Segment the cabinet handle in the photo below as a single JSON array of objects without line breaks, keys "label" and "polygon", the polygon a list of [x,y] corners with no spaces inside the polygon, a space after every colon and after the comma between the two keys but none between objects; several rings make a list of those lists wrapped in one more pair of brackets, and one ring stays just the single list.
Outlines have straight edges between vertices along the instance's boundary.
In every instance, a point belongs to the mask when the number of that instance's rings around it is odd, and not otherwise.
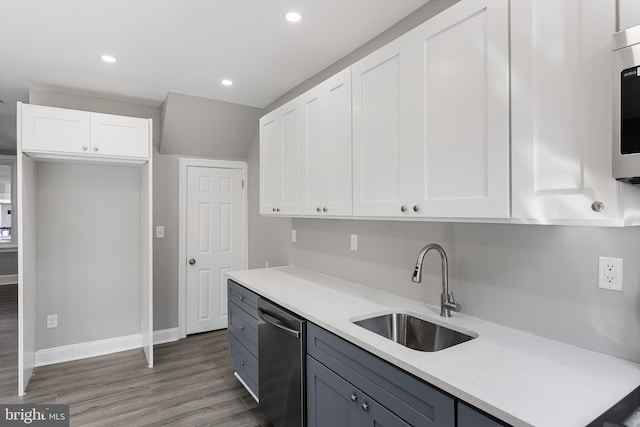
[{"label": "cabinet handle", "polygon": [[323,207],[323,209],[322,209],[325,214],[328,210],[328,208],[327,207]]},{"label": "cabinet handle", "polygon": [[400,212],[405,212],[407,211],[407,207],[404,205],[402,205],[400,209],[402,211]]},{"label": "cabinet handle", "polygon": [[603,203],[600,201],[596,201],[592,203],[591,208],[594,212],[600,212],[604,210],[604,203]]},{"label": "cabinet handle", "polygon": [[244,325],[241,325],[240,328],[241,331],[244,331],[245,328]]},{"label": "cabinet handle", "polygon": [[321,212],[321,208],[319,207],[318,206],[316,210],[319,214]]},{"label": "cabinet handle", "polygon": [[244,367],[245,366],[245,362],[243,360],[242,362],[241,360],[240,365]]},{"label": "cabinet handle", "polygon": [[420,207],[418,205],[414,205],[413,207],[413,211],[417,213],[418,212],[420,211]]},{"label": "cabinet handle", "polygon": [[242,301],[244,301],[244,297],[242,294],[240,297],[241,302]]},{"label": "cabinet handle", "polygon": [[82,150],[85,151],[87,151],[88,147],[86,146],[82,146]]},{"label": "cabinet handle", "polygon": [[357,400],[357,396],[354,392],[350,397],[350,398],[352,401],[356,401]]},{"label": "cabinet handle", "polygon": [[94,152],[98,152],[98,147],[94,147],[93,150]]},{"label": "cabinet handle", "polygon": [[280,212],[280,208],[276,208],[276,212]]},{"label": "cabinet handle", "polygon": [[362,409],[365,411],[367,411],[369,409],[369,405],[367,403],[363,403],[362,405]]}]

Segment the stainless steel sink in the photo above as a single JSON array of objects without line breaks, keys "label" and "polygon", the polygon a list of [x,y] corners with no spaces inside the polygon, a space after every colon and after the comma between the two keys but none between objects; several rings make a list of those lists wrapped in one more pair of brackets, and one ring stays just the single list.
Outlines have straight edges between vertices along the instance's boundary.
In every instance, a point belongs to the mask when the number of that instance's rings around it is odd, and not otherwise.
[{"label": "stainless steel sink", "polygon": [[473,339],[477,337],[453,330],[438,324],[432,323],[405,313],[397,312],[393,312],[387,314],[379,315],[351,322],[357,325],[402,345],[406,347],[420,351],[431,352],[439,351],[447,348]]}]

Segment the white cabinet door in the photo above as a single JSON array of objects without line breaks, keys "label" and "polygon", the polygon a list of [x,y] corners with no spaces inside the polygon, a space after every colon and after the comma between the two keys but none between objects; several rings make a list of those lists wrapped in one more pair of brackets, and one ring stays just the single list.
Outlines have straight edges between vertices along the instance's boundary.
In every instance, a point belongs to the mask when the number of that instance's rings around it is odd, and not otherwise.
[{"label": "white cabinet door", "polygon": [[509,44],[508,0],[463,0],[412,31],[416,75],[415,86],[415,145],[412,152],[414,175],[414,197],[411,210],[424,217],[474,217],[509,218]]},{"label": "white cabinet door", "polygon": [[91,151],[95,154],[107,156],[132,157],[148,158],[150,145],[149,136],[149,120],[137,118],[95,113],[91,113]]},{"label": "white cabinet door", "polygon": [[[615,2],[580,0],[519,0],[511,3],[512,119],[512,203],[514,218],[544,220],[611,220],[617,216],[617,182],[611,178],[612,102],[611,55],[611,35],[615,30]],[[592,208],[593,202],[601,202],[605,208],[600,212]]]},{"label": "white cabinet door", "polygon": [[411,183],[412,179],[411,160],[412,110],[411,97],[415,95],[411,77],[411,34],[406,34],[364,58],[352,66],[353,150],[353,213],[357,216],[401,216],[401,206],[411,201]]},{"label": "white cabinet door", "polygon": [[350,68],[335,75],[306,93],[302,97],[301,104],[303,125],[300,141],[301,159],[301,215],[332,215],[347,216],[352,214],[351,139],[351,72]]},{"label": "white cabinet door", "polygon": [[299,148],[301,131],[301,112],[299,100],[299,98],[285,105],[281,110],[281,154],[282,158],[281,169],[281,196],[280,209],[279,213],[287,215],[295,215],[300,213],[300,152]]},{"label": "white cabinet door", "polygon": [[260,119],[260,214],[278,214],[295,215],[300,213],[300,161],[299,152],[300,124],[300,115],[299,100],[296,99],[273,111]]},{"label": "white cabinet door", "polygon": [[22,104],[22,151],[71,153],[80,154],[89,152],[90,138],[90,113],[88,112],[26,104]]},{"label": "white cabinet door", "polygon": [[280,122],[277,110],[265,116],[260,119],[260,180],[260,214],[275,214],[276,210],[280,203],[281,151],[280,134]]}]

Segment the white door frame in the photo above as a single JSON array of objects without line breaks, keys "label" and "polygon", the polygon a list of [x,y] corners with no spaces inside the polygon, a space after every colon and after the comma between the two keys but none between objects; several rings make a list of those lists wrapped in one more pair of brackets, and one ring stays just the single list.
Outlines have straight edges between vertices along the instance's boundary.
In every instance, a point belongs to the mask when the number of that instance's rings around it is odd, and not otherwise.
[{"label": "white door frame", "polygon": [[243,202],[244,206],[243,231],[243,244],[244,246],[242,267],[246,269],[248,265],[248,216],[247,163],[244,161],[234,161],[194,158],[179,158],[179,229],[178,290],[179,338],[186,338],[186,331],[187,299],[186,294],[187,272],[186,266],[187,258],[187,199],[188,185],[187,173],[188,167],[202,167],[226,169],[241,169],[243,178]]}]

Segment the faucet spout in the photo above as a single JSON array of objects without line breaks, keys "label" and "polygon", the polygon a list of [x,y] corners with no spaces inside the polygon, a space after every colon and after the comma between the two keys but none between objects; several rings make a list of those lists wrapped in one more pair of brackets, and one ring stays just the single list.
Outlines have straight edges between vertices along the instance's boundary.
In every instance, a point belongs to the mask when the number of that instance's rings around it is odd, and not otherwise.
[{"label": "faucet spout", "polygon": [[442,282],[441,305],[441,310],[440,315],[443,317],[450,317],[450,311],[460,312],[461,306],[454,301],[453,294],[449,292],[448,279],[448,261],[446,253],[442,247],[435,243],[430,243],[420,250],[415,268],[411,280],[416,283],[420,283],[422,279],[422,269],[424,258],[429,251],[434,250],[440,254],[442,261]]}]

